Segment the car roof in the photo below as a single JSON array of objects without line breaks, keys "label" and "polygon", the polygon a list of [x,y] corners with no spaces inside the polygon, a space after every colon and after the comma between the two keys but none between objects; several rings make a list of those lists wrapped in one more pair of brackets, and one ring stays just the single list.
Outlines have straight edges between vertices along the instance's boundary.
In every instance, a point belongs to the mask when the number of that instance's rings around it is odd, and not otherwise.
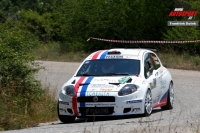
[{"label": "car roof", "polygon": [[111,48],[113,49],[109,49],[96,51],[89,55],[85,60],[89,60],[102,59],[120,58],[135,59],[141,59],[142,55],[146,52],[152,52],[152,51],[147,49],[141,48]]}]

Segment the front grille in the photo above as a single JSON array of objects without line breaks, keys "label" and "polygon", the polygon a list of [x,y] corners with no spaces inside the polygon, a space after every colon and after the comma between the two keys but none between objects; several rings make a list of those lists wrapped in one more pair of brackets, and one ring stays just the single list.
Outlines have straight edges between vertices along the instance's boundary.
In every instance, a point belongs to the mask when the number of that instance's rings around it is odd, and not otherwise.
[{"label": "front grille", "polygon": [[79,107],[79,112],[80,110],[79,114],[80,113],[83,115],[109,115],[113,113],[114,111],[114,107]]},{"label": "front grille", "polygon": [[[98,101],[95,102],[115,102],[115,97],[113,96],[97,96],[98,100]],[[79,102],[94,102],[93,98],[95,97],[93,96],[88,96],[84,97],[78,97],[77,100]]]}]

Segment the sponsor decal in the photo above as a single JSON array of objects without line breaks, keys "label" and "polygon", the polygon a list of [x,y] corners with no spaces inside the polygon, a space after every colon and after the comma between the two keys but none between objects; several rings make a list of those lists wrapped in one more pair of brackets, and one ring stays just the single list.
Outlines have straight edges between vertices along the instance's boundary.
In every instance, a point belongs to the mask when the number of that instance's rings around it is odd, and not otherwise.
[{"label": "sponsor decal", "polygon": [[124,77],[118,80],[118,82],[122,84],[126,83],[129,79],[132,79],[129,77]]},{"label": "sponsor decal", "polygon": [[134,57],[139,57],[137,56],[126,55],[122,57],[125,58],[129,58],[130,59]]},{"label": "sponsor decal", "polygon": [[112,89],[106,88],[101,88],[100,91],[108,92],[113,90]]},{"label": "sponsor decal", "polygon": [[156,86],[156,79],[154,78],[152,82],[150,84],[151,89],[154,89]]},{"label": "sponsor decal", "polygon": [[128,100],[130,101],[126,101],[126,104],[139,103],[143,101],[141,100]]},{"label": "sponsor decal", "polygon": [[117,104],[115,103],[86,103],[86,106],[115,106]]},{"label": "sponsor decal", "polygon": [[69,102],[59,101],[60,104],[69,105]]},{"label": "sponsor decal", "polygon": [[161,80],[161,89],[165,89],[167,87],[166,84],[166,80]]},{"label": "sponsor decal", "polygon": [[109,92],[105,92],[101,91],[102,92],[96,91],[98,92],[86,92],[86,96],[109,96],[110,93]]},{"label": "sponsor decal", "polygon": [[108,59],[111,58],[123,58],[123,56],[119,55],[108,55],[104,58]]},{"label": "sponsor decal", "polygon": [[166,70],[166,68],[162,66],[160,69],[160,73],[161,73]]},{"label": "sponsor decal", "polygon": [[87,87],[90,88],[103,88],[110,89],[114,88],[114,86],[109,84],[91,84]]},{"label": "sponsor decal", "polygon": [[117,83],[119,82],[115,79],[95,79],[92,81],[103,82],[117,82]]}]

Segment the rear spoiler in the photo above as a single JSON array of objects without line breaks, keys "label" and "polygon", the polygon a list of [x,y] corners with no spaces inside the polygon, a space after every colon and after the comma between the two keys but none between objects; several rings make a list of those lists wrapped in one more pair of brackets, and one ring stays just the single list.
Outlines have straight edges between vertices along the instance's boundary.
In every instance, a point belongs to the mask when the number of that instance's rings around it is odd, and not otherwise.
[{"label": "rear spoiler", "polygon": [[[155,52],[159,51],[158,50],[158,49],[153,47],[124,47],[122,48],[131,49],[145,49]],[[114,47],[113,49],[115,49]],[[117,48],[116,47],[116,49],[117,49]]]}]

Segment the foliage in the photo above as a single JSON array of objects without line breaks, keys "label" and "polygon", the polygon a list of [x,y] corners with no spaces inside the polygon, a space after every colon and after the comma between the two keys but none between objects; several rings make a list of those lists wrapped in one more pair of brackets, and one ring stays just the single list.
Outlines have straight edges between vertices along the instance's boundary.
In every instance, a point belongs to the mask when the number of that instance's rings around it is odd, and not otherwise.
[{"label": "foliage", "polygon": [[[200,40],[200,28],[199,26],[191,27],[181,27],[178,26],[174,27],[167,29],[167,32],[163,33],[163,38],[167,40]],[[200,44],[198,43],[192,43],[188,44],[181,44],[171,45],[170,47],[174,50],[182,52],[187,52],[194,55],[199,54],[200,50]],[[196,0],[192,1],[181,0],[177,6],[178,9],[180,7],[185,9],[186,10],[195,10],[200,11],[200,6],[198,6],[200,3],[200,1]],[[200,23],[200,13],[198,13],[197,16],[192,19],[194,21],[199,21]],[[186,17],[181,19],[183,20],[181,21],[187,20],[188,18]]]},{"label": "foliage", "polygon": [[39,64],[34,62],[34,58],[32,53],[32,49],[38,45],[38,39],[34,35],[27,31],[21,23],[12,19],[8,19],[5,24],[0,27],[1,31],[0,36],[0,98],[1,96],[0,105],[1,106],[0,113],[0,128],[3,130],[22,128],[28,125],[33,125],[34,121],[27,120],[30,115],[34,112],[33,109],[33,105],[44,99],[45,91],[41,87],[40,82],[34,78],[35,73],[40,69]]}]

